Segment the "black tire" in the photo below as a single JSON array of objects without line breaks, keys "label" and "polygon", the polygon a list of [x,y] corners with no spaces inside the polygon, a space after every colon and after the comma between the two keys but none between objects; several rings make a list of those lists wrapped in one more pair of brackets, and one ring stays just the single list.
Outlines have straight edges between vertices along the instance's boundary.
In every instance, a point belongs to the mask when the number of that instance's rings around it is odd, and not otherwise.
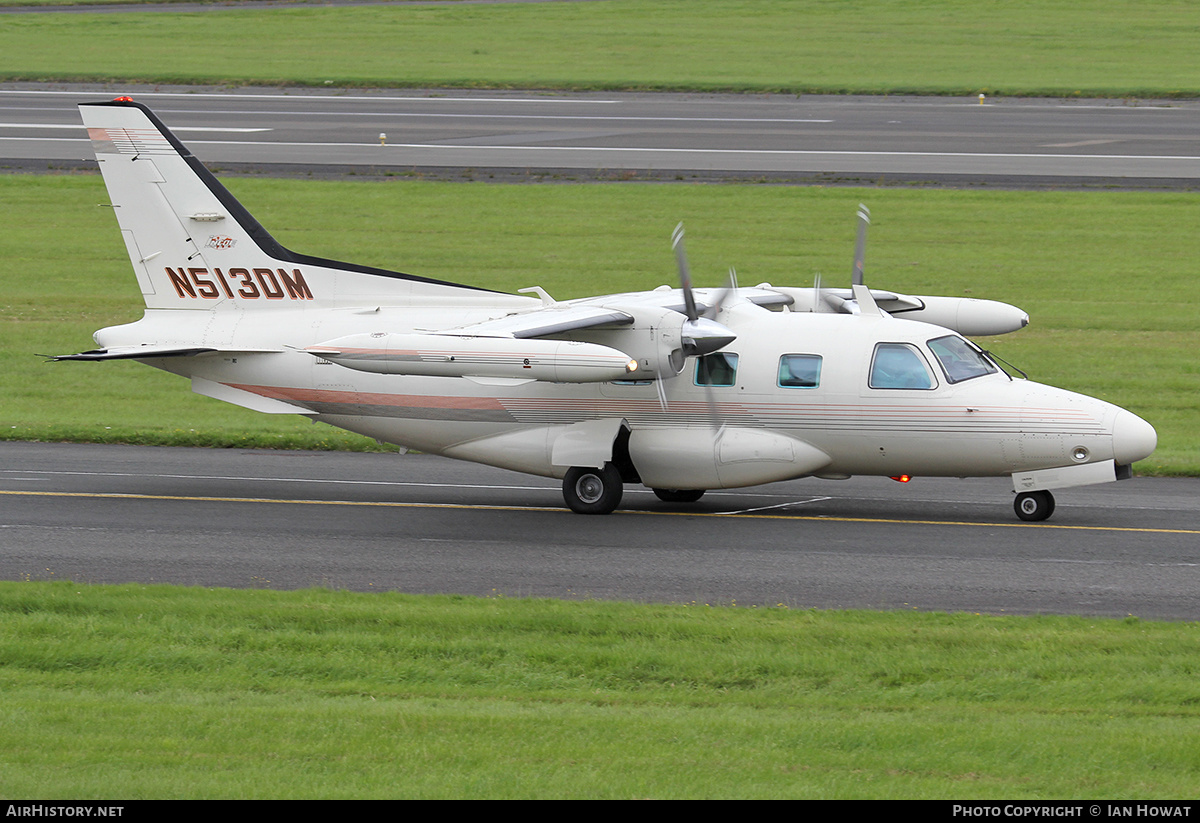
[{"label": "black tire", "polygon": [[622,498],[623,486],[619,470],[609,461],[602,469],[573,467],[566,472],[563,482],[563,493],[566,504],[572,511],[582,514],[608,514],[615,510]]},{"label": "black tire", "polygon": [[689,503],[698,501],[705,493],[704,489],[695,490],[660,489],[656,488],[652,490],[660,500],[670,503]]},{"label": "black tire", "polygon": [[1014,510],[1018,518],[1024,521],[1043,521],[1051,516],[1055,508],[1054,496],[1048,491],[1043,490],[1018,494],[1014,502]]}]

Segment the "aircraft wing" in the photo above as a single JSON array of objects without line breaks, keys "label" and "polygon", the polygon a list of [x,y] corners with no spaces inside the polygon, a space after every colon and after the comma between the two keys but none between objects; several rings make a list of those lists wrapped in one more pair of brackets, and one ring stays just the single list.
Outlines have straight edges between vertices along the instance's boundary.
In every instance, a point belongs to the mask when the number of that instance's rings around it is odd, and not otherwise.
[{"label": "aircraft wing", "polygon": [[[688,351],[714,350],[735,339],[729,330],[705,317],[691,321],[676,309],[680,292],[665,288],[649,292],[618,294],[558,303],[536,287],[543,301],[540,307],[461,326],[404,332],[376,331],[345,335],[304,348],[312,356],[348,368],[372,373],[564,382],[603,382],[628,379],[649,380],[678,374]],[[763,295],[763,300],[789,300],[785,295]]]},{"label": "aircraft wing", "polygon": [[[453,329],[440,330],[436,333],[466,336],[533,338],[592,328],[628,326],[635,324],[635,317],[642,309],[655,308],[684,314],[685,302],[681,290],[664,288],[652,291],[612,295],[563,303],[551,303],[536,309]],[[793,303],[792,296],[775,291],[757,288],[742,288],[737,291],[737,298],[766,307]],[[721,304],[723,290],[697,290],[696,308],[703,313]]]},{"label": "aircraft wing", "polygon": [[534,338],[601,326],[620,326],[633,324],[635,318],[627,312],[607,307],[572,304],[555,305],[439,332],[458,336],[509,337],[520,339]]},{"label": "aircraft wing", "polygon": [[[794,297],[764,284],[756,287],[738,287],[735,291],[737,299],[767,308],[794,304]],[[686,314],[686,301],[681,290],[662,287],[653,291],[619,297],[633,297],[639,305],[652,305]],[[730,295],[730,288],[696,289],[694,295],[694,300],[697,311],[702,315],[722,305]]]}]

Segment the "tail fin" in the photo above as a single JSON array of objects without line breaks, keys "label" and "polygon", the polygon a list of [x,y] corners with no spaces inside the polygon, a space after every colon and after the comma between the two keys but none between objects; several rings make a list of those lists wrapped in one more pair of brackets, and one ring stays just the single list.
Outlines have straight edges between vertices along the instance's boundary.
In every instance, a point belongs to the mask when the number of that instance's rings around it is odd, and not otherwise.
[{"label": "tail fin", "polygon": [[110,102],[81,104],[79,108],[93,145],[135,273],[148,308],[269,308],[275,306],[401,304],[420,298],[484,296],[484,290],[373,268],[297,254],[281,246],[149,109],[124,97]]}]

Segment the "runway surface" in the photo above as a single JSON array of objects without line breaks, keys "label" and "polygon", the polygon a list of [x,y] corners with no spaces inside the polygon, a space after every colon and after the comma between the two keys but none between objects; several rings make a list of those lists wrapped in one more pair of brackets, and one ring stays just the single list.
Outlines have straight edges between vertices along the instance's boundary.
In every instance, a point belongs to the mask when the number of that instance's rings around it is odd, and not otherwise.
[{"label": "runway surface", "polygon": [[993,613],[1053,613],[1200,620],[1200,480],[1142,479],[1057,492],[1058,510],[1046,524],[1024,524],[1014,517],[1007,479],[919,479],[905,485],[877,477],[838,481],[803,480],[708,494],[699,504],[668,506],[640,487],[628,486],[622,508],[608,517],[581,517],[565,510],[557,482],[428,456],[189,449],[0,442],[0,579],[62,579],[101,583],[136,582],[285,589],[324,586],[366,591],[444,592],[486,596],[520,596],[828,608],[959,610]]},{"label": "runway surface", "polygon": [[984,183],[1014,187],[1078,185],[1193,188],[1200,186],[1200,101],[1027,100],[1006,98],[980,103],[977,99],[831,96],[384,90],[235,89],[20,84],[0,87],[0,156],[9,168],[89,167],[95,162],[75,105],[127,93],[151,107],[203,161],[224,169],[278,173],[413,173],[462,179],[721,179],[868,184],[883,182]]}]

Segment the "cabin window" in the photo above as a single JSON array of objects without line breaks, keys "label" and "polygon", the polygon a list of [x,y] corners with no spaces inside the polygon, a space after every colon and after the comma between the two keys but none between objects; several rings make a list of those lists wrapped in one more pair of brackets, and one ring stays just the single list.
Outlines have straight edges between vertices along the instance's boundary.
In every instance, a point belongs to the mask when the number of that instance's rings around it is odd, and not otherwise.
[{"label": "cabin window", "polygon": [[778,376],[778,386],[788,388],[814,388],[819,386],[822,359],[820,355],[800,354],[786,354],[781,356],[779,363]]},{"label": "cabin window", "polygon": [[997,368],[985,355],[966,340],[956,335],[951,335],[930,340],[927,344],[938,360],[949,382],[953,384],[996,372]]},{"label": "cabin window", "polygon": [[893,343],[879,343],[876,347],[870,373],[869,386],[875,389],[914,389],[925,390],[932,389],[934,385],[933,380],[924,360],[915,348],[909,344]]},{"label": "cabin window", "polygon": [[698,386],[735,386],[738,360],[738,355],[724,352],[718,352],[696,358],[694,378],[694,384]]}]

